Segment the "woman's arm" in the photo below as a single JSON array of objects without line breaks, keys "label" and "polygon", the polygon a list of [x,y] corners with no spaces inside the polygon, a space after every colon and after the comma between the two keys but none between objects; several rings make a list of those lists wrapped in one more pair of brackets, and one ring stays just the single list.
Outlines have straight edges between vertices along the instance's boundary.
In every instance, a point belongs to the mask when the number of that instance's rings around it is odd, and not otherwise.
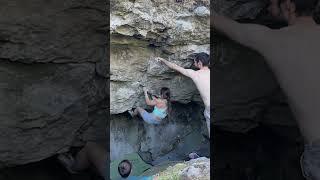
[{"label": "woman's arm", "polygon": [[156,100],[150,100],[147,92],[147,89],[144,87],[143,89],[145,98],[146,104],[150,106],[155,106],[156,104]]}]

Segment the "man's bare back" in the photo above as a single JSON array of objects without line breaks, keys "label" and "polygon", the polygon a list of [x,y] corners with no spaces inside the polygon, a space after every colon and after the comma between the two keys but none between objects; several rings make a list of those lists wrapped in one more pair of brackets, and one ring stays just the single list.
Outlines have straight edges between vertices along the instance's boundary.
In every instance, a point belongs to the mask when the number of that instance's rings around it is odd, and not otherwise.
[{"label": "man's bare back", "polygon": [[303,177],[309,180],[320,179],[320,166],[319,162],[320,154],[320,86],[319,81],[320,69],[320,53],[317,46],[320,41],[320,35],[319,37],[320,28],[313,19],[312,13],[319,0],[306,1],[300,0],[270,0],[270,6],[269,8],[271,15],[278,19],[286,21],[289,26],[278,30],[273,30],[261,25],[253,24],[242,24],[222,16],[214,14],[214,24],[215,28],[224,33],[230,38],[238,42],[243,45],[256,50],[263,55],[278,79],[280,85],[287,96],[289,104],[295,116],[303,137],[305,138],[305,147],[300,160]]},{"label": "man's bare back", "polygon": [[302,133],[306,140],[310,142],[316,139],[320,139],[320,113],[319,109],[320,105],[320,86],[319,82],[320,72],[320,50],[316,47],[320,41],[320,27],[314,23],[311,17],[298,19],[296,24],[281,29],[275,30],[270,29],[264,26],[253,24],[241,24],[222,16],[216,15],[214,19],[215,23],[217,29],[222,31],[232,39],[250,48],[254,49],[263,55],[278,79],[281,87],[287,95],[289,102]]},{"label": "man's bare back", "polygon": [[320,84],[319,80],[320,76],[320,52],[318,46],[317,46],[320,41],[320,27],[315,24],[313,25],[304,25],[300,24],[277,30],[271,30],[268,35],[263,37],[266,40],[257,47],[263,47],[269,44],[269,46],[265,48],[258,48],[257,50],[262,53],[276,75],[281,86],[287,96],[302,133],[306,139],[306,140],[310,142],[320,138],[320,133],[319,129],[320,125],[320,113],[319,109],[320,105]]},{"label": "man's bare back", "polygon": [[208,70],[201,70],[195,71],[194,75],[191,77],[200,93],[202,99],[204,103],[204,104],[207,108],[210,107],[210,69],[206,69]]}]

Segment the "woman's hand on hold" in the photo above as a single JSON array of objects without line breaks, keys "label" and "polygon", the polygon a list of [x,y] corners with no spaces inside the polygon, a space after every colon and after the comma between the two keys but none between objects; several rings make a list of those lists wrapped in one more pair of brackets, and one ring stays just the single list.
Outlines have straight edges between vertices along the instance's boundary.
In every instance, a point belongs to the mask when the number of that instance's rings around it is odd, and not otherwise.
[{"label": "woman's hand on hold", "polygon": [[146,87],[143,87],[143,91],[146,93],[148,91]]},{"label": "woman's hand on hold", "polygon": [[160,57],[156,57],[155,60],[158,62],[162,62],[164,59]]}]

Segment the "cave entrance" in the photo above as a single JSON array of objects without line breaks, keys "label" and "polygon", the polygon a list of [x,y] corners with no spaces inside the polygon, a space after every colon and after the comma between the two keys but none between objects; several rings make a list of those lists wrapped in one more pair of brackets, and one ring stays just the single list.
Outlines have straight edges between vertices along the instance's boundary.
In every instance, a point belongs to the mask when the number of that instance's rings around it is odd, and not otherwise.
[{"label": "cave entrance", "polygon": [[204,107],[194,102],[184,104],[173,102],[172,105],[172,111],[170,115],[170,119],[165,119],[165,122],[159,125],[150,125],[146,123],[140,118],[132,118],[127,112],[125,113],[115,115],[111,115],[110,126],[110,153],[111,163],[114,162],[125,159],[128,154],[132,156],[138,156],[146,163],[154,167],[156,167],[173,162],[185,161],[191,159],[187,156],[194,151],[200,155],[198,156],[210,157],[210,141],[206,138],[207,134],[207,129],[203,113]]}]

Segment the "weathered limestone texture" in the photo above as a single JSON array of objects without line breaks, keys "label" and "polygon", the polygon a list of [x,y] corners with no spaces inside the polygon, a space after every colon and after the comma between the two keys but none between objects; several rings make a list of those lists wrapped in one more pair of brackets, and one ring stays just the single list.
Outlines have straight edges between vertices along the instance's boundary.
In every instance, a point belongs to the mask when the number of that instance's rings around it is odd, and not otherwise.
[{"label": "weathered limestone texture", "polygon": [[[137,152],[141,153],[153,160],[174,151],[174,158],[185,158],[189,152],[200,146],[201,142],[208,143],[201,133],[206,134],[203,113],[203,104],[198,92],[192,80],[170,69],[163,64],[154,60],[155,57],[163,57],[188,69],[193,63],[192,57],[196,54],[202,52],[210,53],[210,31],[209,27],[210,21],[209,0],[184,1],[180,2],[168,0],[155,1],[151,0],[114,0],[110,2],[111,9],[110,31],[111,45],[110,50],[111,54],[110,63],[110,105],[111,121],[110,125],[111,159],[121,158],[125,153]],[[159,94],[161,87],[169,87],[171,91],[171,100],[176,103],[172,106],[173,114],[169,119],[165,119],[162,125],[148,125],[139,118],[129,118],[127,111],[138,106],[147,108],[142,91],[143,86],[147,87],[152,93]],[[210,148],[207,143],[206,149]]]},{"label": "weathered limestone texture", "polygon": [[152,168],[144,172],[143,175],[148,176],[153,175],[153,176],[158,178],[159,179],[171,179],[192,180],[208,180],[213,178],[211,177],[210,179],[210,169],[212,166],[210,167],[210,159],[209,159],[205,157],[199,157],[201,158],[193,159],[186,161],[174,162],[161,164],[161,166],[152,167]]},{"label": "weathered limestone texture", "polygon": [[122,1],[118,0],[113,0],[111,3],[111,56],[110,60],[111,74],[110,81],[111,105],[110,110],[111,114],[117,114],[122,113],[138,105],[144,106],[142,88],[143,85],[152,90],[158,91],[161,87],[166,86],[170,88],[172,92],[172,100],[183,103],[187,103],[193,100],[201,102],[197,91],[192,81],[170,70],[164,65],[153,60],[153,58],[159,56],[167,58],[176,63],[185,67],[190,67],[193,62],[191,58],[194,54],[201,52],[205,52],[209,53],[209,41],[210,37],[209,28],[209,1],[187,1],[180,3],[164,0],[160,1],[142,0],[131,1],[127,0]]},{"label": "weathered limestone texture", "polygon": [[200,157],[200,158],[190,160],[189,162],[186,162],[187,167],[185,167],[182,171],[180,175],[180,178],[186,180],[209,180],[210,178],[210,159],[204,157]]},{"label": "weathered limestone texture", "polygon": [[99,124],[105,126],[106,118],[107,82],[105,49],[107,32],[107,21],[106,2],[93,0],[70,0],[44,1],[40,0],[22,1],[0,1],[0,120],[0,167],[19,165],[41,160],[66,150],[75,143],[82,143],[78,140],[97,139],[106,140],[105,127],[102,134],[94,134],[86,130],[94,127],[90,124]]},{"label": "weathered limestone texture", "polygon": [[213,2],[213,6],[215,11],[221,14],[223,14],[233,19],[245,19],[243,18],[255,19],[258,14],[261,13],[262,10],[266,8],[266,7],[270,1],[268,0],[216,0],[214,1]]}]

